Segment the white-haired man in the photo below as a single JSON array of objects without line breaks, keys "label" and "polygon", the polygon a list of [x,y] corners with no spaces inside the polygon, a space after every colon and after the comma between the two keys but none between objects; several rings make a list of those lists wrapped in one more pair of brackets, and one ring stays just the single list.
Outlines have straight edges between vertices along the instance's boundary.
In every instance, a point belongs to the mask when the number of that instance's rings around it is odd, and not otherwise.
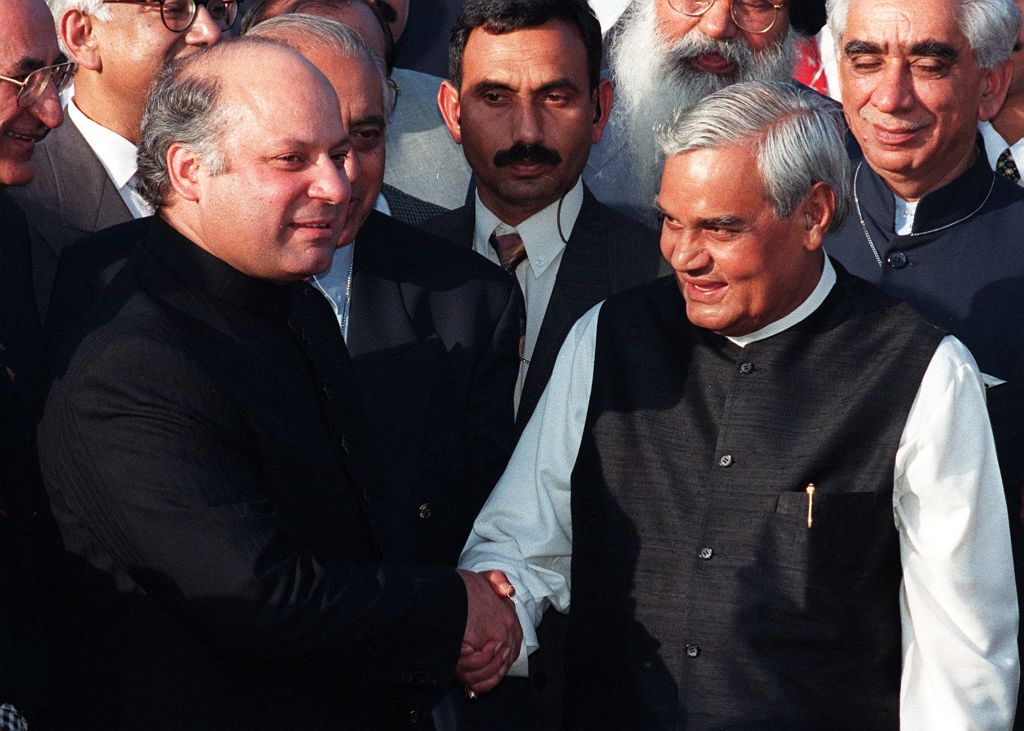
[{"label": "white-haired man", "polygon": [[1002,107],[1012,75],[1011,54],[1020,34],[1021,15],[1013,0],[927,0],[912,6],[886,0],[844,0],[829,2],[829,23],[836,39],[844,108],[851,132],[864,155],[853,163],[854,215],[826,242],[827,250],[855,274],[908,301],[934,323],[961,339],[970,349],[988,382],[988,404],[1014,530],[1020,531],[1020,496],[1024,481],[1024,418],[1024,340],[1016,336],[1024,326],[1024,250],[1019,244],[1024,221],[1024,191],[992,169],[978,141],[977,124],[993,118]]},{"label": "white-haired man", "polygon": [[609,55],[616,100],[603,139],[593,148],[583,178],[598,199],[625,214],[652,225],[656,218],[654,199],[658,188],[663,157],[654,138],[657,127],[669,124],[676,109],[690,107],[709,93],[735,82],[750,80],[785,80],[792,74],[794,59],[792,31],[815,33],[821,25],[821,0],[801,0],[777,4],[764,0],[635,0],[621,19]]},{"label": "white-haired man", "polygon": [[476,523],[460,564],[512,583],[527,648],[535,642],[532,630],[548,603],[568,613],[565,719],[578,728],[1009,729],[1018,679],[1017,612],[1007,521],[980,373],[967,349],[901,304],[832,263],[821,250],[826,232],[841,224],[849,204],[848,162],[837,112],[817,93],[791,84],[752,82],[717,91],[680,118],[661,138],[666,160],[658,204],[664,218],[660,248],[676,274],[615,296],[585,315],[567,338],[554,373],[507,469]]},{"label": "white-haired man", "polygon": [[39,146],[37,176],[14,194],[26,213],[33,235],[33,273],[38,307],[45,313],[60,251],[69,244],[91,232],[153,213],[151,208],[132,187],[141,119],[148,90],[159,69],[168,61],[218,41],[237,15],[237,0],[190,0],[168,3],[139,0],[49,0],[60,45],[77,65],[73,97],[67,107],[68,122]]}]

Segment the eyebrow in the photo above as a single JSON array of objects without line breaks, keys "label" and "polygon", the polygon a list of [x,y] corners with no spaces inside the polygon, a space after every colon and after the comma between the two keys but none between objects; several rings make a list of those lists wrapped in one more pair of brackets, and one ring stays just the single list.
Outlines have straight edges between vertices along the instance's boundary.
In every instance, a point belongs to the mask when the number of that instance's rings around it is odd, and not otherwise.
[{"label": "eyebrow", "polygon": [[730,214],[724,214],[719,216],[704,218],[699,219],[697,223],[698,227],[703,228],[736,227],[743,224],[743,220],[737,216]]},{"label": "eyebrow", "polygon": [[935,40],[927,40],[922,42],[914,44],[910,49],[910,53],[915,56],[934,57],[953,62],[957,60],[959,56],[958,52],[954,47],[947,43]]},{"label": "eyebrow", "polygon": [[[929,39],[913,44],[909,49],[909,55],[938,58],[954,63],[959,57],[958,51],[950,44],[933,39]],[[873,55],[882,54],[883,50],[879,45],[868,41],[854,40],[847,43],[843,49],[847,56],[862,54]]]},{"label": "eyebrow", "polygon": [[41,68],[65,62],[66,58],[61,52],[52,64],[42,59],[31,57],[22,57],[13,68],[12,75],[26,75]]},{"label": "eyebrow", "polygon": [[844,53],[849,56],[860,54],[881,54],[881,47],[876,44],[866,41],[855,40],[847,43],[844,47]]},{"label": "eyebrow", "polygon": [[[557,89],[569,89],[574,91],[578,91],[579,87],[573,80],[568,77],[560,77],[544,84],[533,91],[533,93],[542,93]],[[472,92],[477,94],[493,90],[515,92],[518,90],[506,83],[486,79],[474,85],[471,89]]]},{"label": "eyebrow", "polygon": [[354,127],[368,125],[376,125],[382,127],[386,125],[386,120],[384,116],[378,115],[371,115],[351,122],[349,126]]}]

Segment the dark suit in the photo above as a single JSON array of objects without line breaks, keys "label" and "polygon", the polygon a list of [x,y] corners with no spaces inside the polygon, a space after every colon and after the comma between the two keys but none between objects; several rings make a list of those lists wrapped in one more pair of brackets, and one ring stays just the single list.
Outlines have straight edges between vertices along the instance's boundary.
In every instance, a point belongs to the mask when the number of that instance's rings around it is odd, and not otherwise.
[{"label": "dark suit", "polygon": [[[521,396],[517,420],[518,431],[528,421],[550,377],[559,349],[575,321],[594,305],[617,292],[651,280],[669,271],[660,254],[657,234],[602,204],[585,187],[583,204],[561,260],[554,289],[542,322]],[[422,228],[464,246],[472,247],[475,221],[474,205],[470,204],[420,224]]]},{"label": "dark suit", "polygon": [[[594,305],[617,292],[651,280],[669,271],[659,251],[657,234],[601,204],[585,187],[583,204],[565,249],[524,384],[516,420],[518,434],[528,421],[550,377],[559,350],[573,324]],[[509,677],[495,690],[470,704],[455,697],[455,714],[461,727],[472,729],[559,728],[563,687],[563,649],[566,618],[550,610],[539,628],[542,648],[530,657],[531,682]],[[472,248],[476,208],[471,204],[423,223],[421,227]]]},{"label": "dark suit", "polygon": [[[478,511],[510,457],[513,435],[512,394],[516,376],[517,310],[510,281],[502,271],[476,255],[374,211],[357,235],[348,347],[383,460],[394,533],[383,544],[389,557],[417,562],[455,564]],[[76,242],[62,253],[46,327],[47,339],[59,362],[78,344],[77,324],[81,316],[119,272],[137,240],[146,237],[158,219],[144,218],[121,224]]]},{"label": "dark suit", "polygon": [[206,253],[158,220],[83,323],[84,338],[53,387],[39,432],[45,483],[72,562],[69,631],[75,640],[65,664],[75,695],[68,706],[80,712],[79,728],[378,728],[423,711],[394,703],[402,685],[445,687],[457,658],[466,617],[464,584],[450,568],[417,567],[383,561],[382,538],[393,531],[378,477],[377,460],[347,355],[328,304],[305,284],[280,286],[247,277]]},{"label": "dark suit", "polygon": [[41,342],[31,285],[27,227],[20,211],[9,197],[0,191],[0,703],[13,704],[33,724],[43,728],[57,721],[49,715],[59,711],[51,684],[53,670],[49,666],[49,629],[45,614],[55,604],[48,596],[56,581],[60,547],[39,479],[33,439],[39,390],[44,382],[44,367],[39,354]]},{"label": "dark suit", "polygon": [[386,183],[382,185],[381,192],[389,205],[391,217],[411,225],[416,225],[424,221],[442,214],[448,210],[440,206],[413,196]]},{"label": "dark suit", "polygon": [[32,263],[36,300],[40,311],[44,316],[61,251],[71,243],[88,234],[131,219],[131,213],[96,156],[73,122],[69,122],[51,132],[36,149],[35,158],[36,171],[33,179],[28,185],[12,190],[12,195],[26,213],[32,236]]},{"label": "dark suit", "polygon": [[384,462],[388,501],[396,533],[385,542],[385,552],[397,559],[455,565],[475,518],[510,457],[513,435],[512,395],[517,372],[518,310],[509,278],[499,268],[468,251],[431,236],[377,212],[372,212],[356,236],[348,348]]}]

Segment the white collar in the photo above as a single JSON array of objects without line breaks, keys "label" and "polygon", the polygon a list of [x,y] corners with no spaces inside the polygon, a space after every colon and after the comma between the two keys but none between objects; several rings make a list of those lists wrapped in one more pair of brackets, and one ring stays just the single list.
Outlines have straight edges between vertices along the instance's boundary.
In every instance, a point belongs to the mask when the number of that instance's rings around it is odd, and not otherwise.
[{"label": "white collar", "polygon": [[1024,167],[1024,138],[1018,140],[1012,144],[1008,143],[989,121],[979,122],[978,127],[984,142],[986,154],[991,168],[995,170],[999,157],[1005,149],[1009,148],[1016,164],[1020,168]]},{"label": "white collar", "polygon": [[482,203],[477,192],[475,208],[475,241],[487,241],[492,233],[499,225],[517,232],[522,239],[526,250],[528,263],[535,277],[540,277],[548,266],[559,257],[565,246],[564,236],[567,241],[576,223],[584,199],[582,179],[578,179],[573,188],[565,194],[560,204],[557,200],[514,227],[509,226],[502,221]]},{"label": "white collar", "polygon": [[808,297],[796,308],[788,314],[772,323],[754,332],[740,336],[725,336],[732,342],[740,347],[744,347],[754,342],[768,338],[780,333],[792,327],[807,318],[821,306],[835,284],[836,280],[836,272],[828,257],[825,255],[823,269],[818,284]]},{"label": "white collar", "polygon": [[109,129],[90,119],[80,110],[73,99],[67,106],[68,115],[97,157],[109,177],[118,189],[123,188],[137,172],[137,147],[131,142]]}]

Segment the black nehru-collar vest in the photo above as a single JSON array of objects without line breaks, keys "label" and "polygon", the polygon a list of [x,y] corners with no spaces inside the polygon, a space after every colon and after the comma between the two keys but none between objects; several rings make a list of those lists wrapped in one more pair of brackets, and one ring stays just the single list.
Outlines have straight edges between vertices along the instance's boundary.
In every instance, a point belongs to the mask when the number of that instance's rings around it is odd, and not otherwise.
[{"label": "black nehru-collar vest", "polygon": [[[910,407],[942,334],[911,310],[837,267],[838,281],[818,311],[788,330],[743,348],[688,323],[674,278],[665,278],[607,301],[599,316],[593,385],[586,428],[572,480],[573,559],[565,718],[573,728],[801,729],[898,728],[901,631],[897,597],[901,571],[892,504],[894,458]],[[807,485],[816,486],[809,528]]]}]

